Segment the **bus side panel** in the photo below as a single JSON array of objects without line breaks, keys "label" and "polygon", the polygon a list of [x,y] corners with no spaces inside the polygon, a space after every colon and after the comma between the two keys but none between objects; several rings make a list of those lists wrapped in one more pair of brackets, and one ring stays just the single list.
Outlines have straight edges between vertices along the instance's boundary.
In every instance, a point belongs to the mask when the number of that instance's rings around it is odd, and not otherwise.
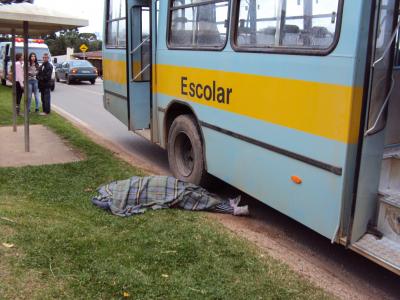
[{"label": "bus side panel", "polygon": [[[208,172],[278,210],[329,238],[333,238],[338,230],[341,208],[343,177],[279,153],[265,149],[261,146],[210,128],[209,124],[216,127],[221,126],[225,129],[269,145],[278,146],[282,149],[288,150],[336,166],[344,166],[346,158],[345,154],[349,145],[315,136],[302,132],[219,110],[209,108],[192,102],[188,102],[203,125],[202,130],[205,142]],[[159,104],[165,108],[173,98],[158,93]],[[302,182],[299,186],[292,181],[292,175],[301,178]],[[163,120],[164,114],[161,110],[158,119]],[[162,130],[163,122],[158,126]]]},{"label": "bus side panel", "polygon": [[[362,81],[355,78],[359,62],[357,55],[357,35],[359,31],[361,9],[364,4],[360,1],[346,1],[339,43],[334,51],[327,56],[311,56],[233,52],[229,42],[223,51],[196,51],[168,50],[166,40],[166,7],[161,7],[158,43],[156,73],[154,91],[159,113],[159,131],[163,132],[165,111],[170,103],[175,100],[186,101],[193,109],[201,124],[205,142],[207,166],[209,172],[329,238],[337,238],[344,204],[352,199],[346,181],[354,176],[355,162],[358,140],[362,99]],[[190,83],[208,85],[213,89],[215,81],[216,90],[220,86],[227,92],[231,88],[231,97],[228,105],[226,97],[221,101],[190,96]],[[340,172],[335,173],[275,151],[268,150],[257,144],[231,135],[236,133],[251,140],[299,155],[332,167]],[[292,175],[302,178],[302,184],[296,185],[291,179]]]},{"label": "bus side panel", "polygon": [[126,51],[118,49],[105,49],[103,51],[103,67],[104,103],[104,107],[118,119],[129,127],[127,92],[126,65]]},{"label": "bus side panel", "polygon": [[[259,147],[204,127],[203,132],[206,142],[207,161],[210,173],[233,185],[243,191],[250,192],[252,196],[329,238],[335,237],[340,215],[341,181],[340,177],[325,171],[281,155],[277,153],[267,151]],[[302,180],[302,184],[296,184],[291,180],[291,176],[297,176]]]}]

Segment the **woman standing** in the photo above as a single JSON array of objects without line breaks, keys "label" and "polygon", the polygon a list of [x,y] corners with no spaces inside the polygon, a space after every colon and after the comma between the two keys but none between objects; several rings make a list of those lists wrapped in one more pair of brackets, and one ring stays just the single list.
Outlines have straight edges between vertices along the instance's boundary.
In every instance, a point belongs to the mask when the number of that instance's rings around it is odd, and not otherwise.
[{"label": "woman standing", "polygon": [[24,93],[24,80],[23,61],[23,56],[21,53],[17,53],[15,58],[16,60],[16,74],[16,93],[17,98],[16,100],[17,104],[16,111],[17,109],[17,114],[20,115],[20,107],[23,91]]},{"label": "woman standing", "polygon": [[37,59],[37,57],[35,53],[30,53],[29,57],[28,74],[28,105],[29,111],[31,107],[32,93],[34,93],[35,99],[35,112],[39,112],[39,95],[38,82],[37,77],[39,69],[39,65]]}]

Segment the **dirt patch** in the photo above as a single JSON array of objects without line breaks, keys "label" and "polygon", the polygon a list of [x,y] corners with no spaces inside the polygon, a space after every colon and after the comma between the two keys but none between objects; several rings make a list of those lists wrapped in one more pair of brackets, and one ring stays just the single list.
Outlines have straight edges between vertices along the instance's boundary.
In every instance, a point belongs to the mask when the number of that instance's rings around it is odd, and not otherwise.
[{"label": "dirt patch", "polygon": [[283,233],[272,229],[258,220],[247,218],[239,218],[229,215],[209,214],[210,217],[217,220],[230,230],[260,247],[267,254],[276,259],[286,263],[292,269],[321,288],[341,299],[397,299],[397,297],[393,296],[371,286],[369,282],[363,281],[349,273],[345,270],[344,266],[336,265],[329,261],[325,260],[319,255],[310,249],[289,238]]}]

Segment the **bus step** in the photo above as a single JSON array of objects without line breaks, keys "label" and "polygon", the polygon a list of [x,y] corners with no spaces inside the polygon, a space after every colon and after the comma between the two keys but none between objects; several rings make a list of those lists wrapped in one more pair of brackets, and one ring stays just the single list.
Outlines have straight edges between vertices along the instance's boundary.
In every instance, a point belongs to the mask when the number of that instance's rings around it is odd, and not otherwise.
[{"label": "bus step", "polygon": [[400,194],[400,147],[395,147],[393,148],[389,148],[385,150],[383,157],[382,168],[381,173],[381,177],[379,189],[380,194],[385,196],[389,195]]},{"label": "bus step", "polygon": [[393,195],[388,195],[380,196],[379,201],[379,206],[377,227],[380,232],[387,238],[399,244],[400,246],[400,194],[395,194]]},{"label": "bus step", "polygon": [[138,130],[134,130],[135,133],[144,138],[150,141],[151,141],[151,130],[149,129],[140,129]]},{"label": "bus step", "polygon": [[374,235],[370,234],[366,234],[357,242],[352,245],[351,249],[361,254],[366,256],[377,263],[386,268],[399,275],[400,275],[400,244],[391,240],[386,237],[379,239]]}]

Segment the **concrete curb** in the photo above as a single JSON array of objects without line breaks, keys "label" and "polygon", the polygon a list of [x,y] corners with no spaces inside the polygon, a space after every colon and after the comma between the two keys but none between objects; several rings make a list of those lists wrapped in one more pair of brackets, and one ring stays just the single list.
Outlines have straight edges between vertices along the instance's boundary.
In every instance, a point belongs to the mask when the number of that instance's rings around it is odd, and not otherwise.
[{"label": "concrete curb", "polygon": [[86,123],[77,118],[56,105],[52,105],[52,109],[58,114],[72,124],[84,134],[94,142],[107,149],[112,152],[113,155],[135,167],[143,170],[146,174],[151,175],[166,175],[161,172],[133,154],[129,152],[122,147],[105,138],[99,133],[93,129]]}]

